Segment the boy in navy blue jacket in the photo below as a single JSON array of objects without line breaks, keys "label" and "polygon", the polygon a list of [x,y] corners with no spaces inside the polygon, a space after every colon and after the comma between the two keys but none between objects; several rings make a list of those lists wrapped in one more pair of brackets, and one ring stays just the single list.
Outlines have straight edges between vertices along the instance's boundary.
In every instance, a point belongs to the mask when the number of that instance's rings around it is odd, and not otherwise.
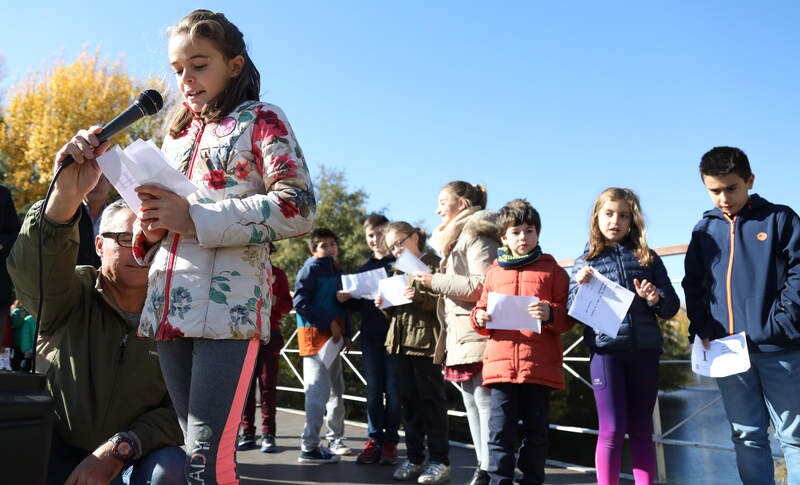
[{"label": "boy in navy blue jacket", "polygon": [[[344,303],[348,310],[359,311],[361,318],[361,324],[359,338],[363,367],[366,383],[366,392],[368,439],[355,461],[362,464],[379,463],[385,465],[394,465],[397,461],[398,430],[401,417],[401,407],[396,377],[397,373],[396,356],[387,352],[385,344],[389,323],[381,310],[376,307],[373,299],[358,298],[353,300],[348,292],[339,292],[339,301]],[[389,273],[396,257],[391,255],[383,240],[384,231],[389,222],[387,218],[380,214],[371,214],[364,222],[365,240],[372,253],[368,261],[359,268],[358,273],[383,268]]]},{"label": "boy in navy blue jacket", "polygon": [[774,468],[767,430],[771,419],[785,457],[789,484],[800,485],[800,218],[790,207],[770,203],[756,194],[750,195],[754,180],[747,157],[739,148],[716,147],[703,155],[700,165],[701,178],[716,208],[706,212],[694,228],[685,259],[685,275],[682,284],[685,291],[690,337],[699,336],[704,342],[744,331],[746,335],[751,366],[747,371],[717,380],[731,427],[740,477],[745,484],[774,484]]},{"label": "boy in navy blue jacket", "polygon": [[[327,368],[318,354],[329,338],[336,342],[342,339],[349,340],[350,330],[347,315],[337,300],[336,294],[340,287],[341,270],[335,261],[338,251],[338,239],[330,229],[318,228],[310,232],[309,247],[311,254],[297,275],[293,300],[297,320],[299,353],[303,359],[303,372],[306,422],[302,437],[301,451],[298,462],[333,463],[339,461],[339,455],[351,454],[351,449],[344,444],[344,410],[343,395],[344,387],[341,359],[338,355]],[[329,448],[321,447],[319,433],[324,416],[329,431],[326,436],[329,440]]]}]

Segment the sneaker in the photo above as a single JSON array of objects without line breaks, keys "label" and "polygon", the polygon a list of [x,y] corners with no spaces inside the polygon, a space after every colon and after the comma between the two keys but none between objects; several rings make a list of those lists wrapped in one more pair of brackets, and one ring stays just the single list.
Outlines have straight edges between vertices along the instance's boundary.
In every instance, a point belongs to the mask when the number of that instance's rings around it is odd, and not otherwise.
[{"label": "sneaker", "polygon": [[450,471],[450,467],[442,463],[434,462],[430,462],[421,475],[417,478],[417,483],[422,484],[440,484],[449,481]]},{"label": "sneaker", "polygon": [[240,451],[244,451],[249,450],[256,448],[255,438],[253,434],[244,434],[239,436],[236,445],[236,449]]},{"label": "sneaker", "polygon": [[382,447],[381,448],[381,452],[379,462],[382,465],[395,465],[398,460],[396,444],[392,441],[385,439]]},{"label": "sneaker", "polygon": [[262,435],[260,451],[264,453],[272,453],[276,451],[276,444],[274,435]]},{"label": "sneaker", "polygon": [[328,449],[319,445],[318,447],[311,451],[303,451],[302,449],[298,458],[298,462],[303,463],[336,463],[340,461],[340,456],[334,454]]},{"label": "sneaker", "polygon": [[401,465],[397,467],[393,473],[393,480],[404,481],[411,480],[417,478],[423,471],[423,464],[414,464],[408,460],[404,460]]},{"label": "sneaker", "polygon": [[356,459],[356,463],[367,464],[371,464],[378,463],[382,455],[381,446],[374,439],[370,439],[365,443],[364,447],[358,455]]},{"label": "sneaker", "polygon": [[352,453],[352,449],[344,444],[343,438],[337,438],[330,441],[329,444],[329,450],[333,453],[337,455],[349,455]]}]

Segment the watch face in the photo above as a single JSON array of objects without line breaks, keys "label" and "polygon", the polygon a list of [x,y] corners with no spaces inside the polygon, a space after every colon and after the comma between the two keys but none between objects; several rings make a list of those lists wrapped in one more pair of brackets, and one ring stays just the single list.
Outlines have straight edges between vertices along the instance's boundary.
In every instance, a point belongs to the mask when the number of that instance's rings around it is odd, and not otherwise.
[{"label": "watch face", "polygon": [[115,445],[113,449],[113,454],[118,458],[124,461],[129,460],[133,455],[133,448],[129,442],[123,440],[119,440]]}]

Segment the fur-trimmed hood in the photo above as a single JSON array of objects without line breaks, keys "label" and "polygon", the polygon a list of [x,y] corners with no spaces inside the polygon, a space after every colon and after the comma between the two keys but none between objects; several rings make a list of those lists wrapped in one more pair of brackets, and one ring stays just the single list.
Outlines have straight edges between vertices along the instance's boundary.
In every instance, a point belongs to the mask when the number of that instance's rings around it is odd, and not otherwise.
[{"label": "fur-trimmed hood", "polygon": [[497,224],[498,212],[484,209],[472,214],[464,226],[462,233],[466,236],[478,237],[483,236],[494,240],[500,243],[500,232]]}]

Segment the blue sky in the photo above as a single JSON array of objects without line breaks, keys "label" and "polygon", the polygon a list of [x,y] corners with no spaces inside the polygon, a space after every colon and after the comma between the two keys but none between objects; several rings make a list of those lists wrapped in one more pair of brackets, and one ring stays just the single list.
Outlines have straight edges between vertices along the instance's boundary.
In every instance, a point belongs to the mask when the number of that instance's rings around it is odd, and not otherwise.
[{"label": "blue sky", "polygon": [[288,115],[313,170],[321,164],[343,170],[351,188],[362,188],[370,195],[368,210],[385,209],[390,218],[421,222],[430,231],[438,224],[435,208],[438,191],[447,181],[459,179],[488,185],[490,207],[495,209],[514,197],[527,197],[543,217],[542,247],[560,259],[579,255],[588,237],[587,215],[596,196],[607,186],[628,186],[639,193],[648,223],[649,242],[654,247],[687,243],[693,225],[711,204],[696,173],[701,154],[716,145],[737,145],[748,153],[756,176],[755,191],[771,200],[798,208],[798,170],[800,47],[800,3],[791,1],[555,2],[406,1],[402,2],[195,2],[141,0],[137,2],[16,2],[3,8],[0,51],[5,60],[4,90],[28,72],[59,57],[70,63],[85,45],[112,60],[121,56],[131,75],[171,78],[166,59],[166,28],[197,6],[222,11],[244,31],[251,54],[262,75],[262,98],[281,106]]}]

